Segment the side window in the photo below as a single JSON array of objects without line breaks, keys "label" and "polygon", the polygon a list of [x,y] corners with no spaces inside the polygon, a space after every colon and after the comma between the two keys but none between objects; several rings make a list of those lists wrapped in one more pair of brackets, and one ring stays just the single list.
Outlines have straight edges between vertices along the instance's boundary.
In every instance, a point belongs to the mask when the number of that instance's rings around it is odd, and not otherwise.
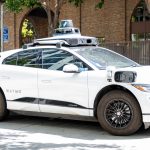
[{"label": "side window", "polygon": [[39,65],[37,61],[38,57],[40,54],[39,50],[25,50],[20,52],[19,52],[12,55],[6,58],[3,62],[3,64],[12,65],[23,66],[27,67],[31,67],[35,68],[39,67]]},{"label": "side window", "polygon": [[10,56],[5,59],[4,60],[2,64],[13,65],[17,65],[17,57],[18,57],[17,53],[15,54],[14,54]]},{"label": "side window", "polygon": [[38,66],[37,57],[38,59],[38,52],[39,54],[38,50],[27,50],[25,51],[19,52],[18,55],[17,65],[19,66],[32,67],[37,68]]},{"label": "side window", "polygon": [[73,63],[79,67],[82,68],[84,67],[87,68],[85,64],[80,60],[70,53],[62,50],[52,49],[50,50],[46,50],[42,52],[42,68],[44,69],[57,70],[62,71],[64,66],[65,65],[71,63]]}]

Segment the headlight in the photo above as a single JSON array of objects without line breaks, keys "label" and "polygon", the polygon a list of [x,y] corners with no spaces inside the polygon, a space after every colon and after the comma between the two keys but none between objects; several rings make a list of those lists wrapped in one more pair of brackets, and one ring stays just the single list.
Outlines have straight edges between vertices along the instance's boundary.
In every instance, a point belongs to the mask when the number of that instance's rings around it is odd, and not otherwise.
[{"label": "headlight", "polygon": [[132,86],[133,86],[137,89],[144,92],[150,92],[150,85],[148,84],[132,84]]}]

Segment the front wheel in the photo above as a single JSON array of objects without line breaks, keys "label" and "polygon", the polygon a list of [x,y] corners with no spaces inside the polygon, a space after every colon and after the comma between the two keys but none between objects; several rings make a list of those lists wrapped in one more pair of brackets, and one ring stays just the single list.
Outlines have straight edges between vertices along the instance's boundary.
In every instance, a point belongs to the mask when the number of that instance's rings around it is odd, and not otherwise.
[{"label": "front wheel", "polygon": [[112,91],[103,96],[98,105],[97,110],[97,114],[98,120],[102,127],[103,128],[108,132],[114,135],[129,135],[134,133],[140,128],[142,124],[142,120],[141,111],[139,106],[137,102],[133,96],[123,91],[117,90],[113,90],[115,91]]}]

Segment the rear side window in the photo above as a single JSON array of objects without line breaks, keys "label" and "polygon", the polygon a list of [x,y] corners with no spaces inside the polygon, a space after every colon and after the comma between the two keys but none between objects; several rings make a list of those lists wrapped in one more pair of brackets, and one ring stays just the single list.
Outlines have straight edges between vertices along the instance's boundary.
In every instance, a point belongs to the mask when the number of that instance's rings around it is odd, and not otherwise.
[{"label": "rear side window", "polygon": [[18,53],[18,57],[17,64],[18,66],[33,67],[37,68],[38,66],[37,59],[38,55],[38,51],[36,50],[30,50],[28,51],[23,51]]},{"label": "rear side window", "polygon": [[37,60],[39,53],[39,51],[37,50],[24,50],[26,51],[19,52],[8,57],[3,61],[3,64],[12,65],[23,66],[28,67],[32,67],[36,68],[39,67],[38,62],[37,64]]},{"label": "rear side window", "polygon": [[14,54],[6,58],[3,62],[3,64],[12,65],[17,65],[17,61],[18,55],[16,54]]}]

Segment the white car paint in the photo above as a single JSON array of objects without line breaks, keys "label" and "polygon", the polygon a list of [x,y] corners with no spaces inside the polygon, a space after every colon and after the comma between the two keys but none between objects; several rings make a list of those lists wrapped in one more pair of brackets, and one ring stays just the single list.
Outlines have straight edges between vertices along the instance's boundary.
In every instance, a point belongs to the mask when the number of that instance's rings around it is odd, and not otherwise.
[{"label": "white car paint", "polygon": [[[114,76],[115,72],[120,71],[131,71],[136,72],[137,76],[136,80],[133,84],[146,84],[150,85],[150,66],[129,67],[123,68],[116,68],[112,69],[112,82],[108,81],[108,70],[104,69],[100,70],[90,62],[81,56],[75,51],[69,49],[71,48],[62,47],[63,50],[69,52],[79,58],[89,66],[93,70],[85,70],[77,73],[68,73],[61,71],[52,70],[46,69],[34,68],[19,66],[2,64],[3,60],[9,56],[15,53],[26,50],[21,49],[0,53],[0,86],[4,94],[7,101],[7,109],[11,110],[22,111],[34,112],[49,113],[62,114],[73,115],[94,117],[94,104],[97,94],[104,88],[111,85],[118,85],[125,88],[131,92],[136,98],[140,105],[142,113],[142,118],[147,128],[150,122],[150,93],[141,91],[137,89],[130,83],[119,83],[114,80]],[[37,49],[52,48],[59,49],[54,46],[35,46],[35,47],[28,48],[28,50]],[[15,101],[22,98],[30,99],[32,103],[28,103],[20,101]],[[58,100],[61,105],[56,105],[57,102]],[[54,105],[53,100],[57,101]],[[67,106],[63,105],[67,103]],[[35,100],[31,99],[34,98]]]}]

